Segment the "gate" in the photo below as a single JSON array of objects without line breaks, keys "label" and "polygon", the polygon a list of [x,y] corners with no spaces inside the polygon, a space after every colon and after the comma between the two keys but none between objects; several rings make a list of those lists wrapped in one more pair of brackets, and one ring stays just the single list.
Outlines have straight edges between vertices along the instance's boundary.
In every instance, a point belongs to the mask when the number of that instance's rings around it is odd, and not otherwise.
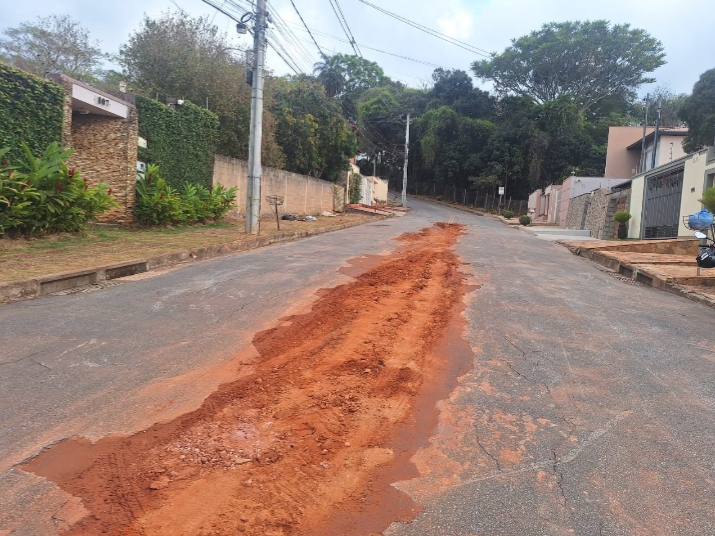
[{"label": "gate", "polygon": [[683,183],[684,167],[654,176],[647,177],[643,221],[643,231],[642,235],[644,239],[677,238],[678,234],[679,220]]}]

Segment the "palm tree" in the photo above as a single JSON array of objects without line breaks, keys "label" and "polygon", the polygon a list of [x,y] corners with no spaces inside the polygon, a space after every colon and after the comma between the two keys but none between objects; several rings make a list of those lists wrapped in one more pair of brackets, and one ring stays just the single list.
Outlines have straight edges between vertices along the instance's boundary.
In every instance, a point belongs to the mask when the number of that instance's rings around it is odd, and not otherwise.
[{"label": "palm tree", "polygon": [[342,93],[345,81],[344,77],[340,69],[335,56],[323,56],[323,61],[315,63],[314,68],[314,74],[317,80],[325,89],[327,96],[331,99],[338,96]]}]

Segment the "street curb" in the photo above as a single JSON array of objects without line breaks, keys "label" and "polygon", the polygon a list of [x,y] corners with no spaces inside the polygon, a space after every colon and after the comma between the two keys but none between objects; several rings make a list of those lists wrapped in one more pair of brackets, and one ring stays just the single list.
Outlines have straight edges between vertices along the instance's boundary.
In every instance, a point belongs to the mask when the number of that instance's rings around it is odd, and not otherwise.
[{"label": "street curb", "polygon": [[[603,254],[597,250],[582,250],[578,248],[571,248],[567,244],[556,241],[558,245],[566,246],[572,253],[585,259],[595,264],[601,265],[610,270],[644,285],[678,295],[695,302],[715,308],[715,297],[686,288],[683,283],[687,284],[691,278],[685,277],[666,277],[638,266],[637,264],[625,262]],[[715,283],[715,278],[712,278],[710,282]]]},{"label": "street curb", "polygon": [[[149,258],[132,260],[119,263],[43,276],[0,284],[0,303],[33,298],[88,285],[186,263],[205,260],[263,247],[278,243],[284,243],[325,233],[349,228],[368,223],[369,221],[343,223],[342,224],[310,230],[287,232],[266,236],[259,236],[248,240],[231,242],[187,250],[182,250]],[[374,221],[385,219],[385,216],[376,216]]]}]

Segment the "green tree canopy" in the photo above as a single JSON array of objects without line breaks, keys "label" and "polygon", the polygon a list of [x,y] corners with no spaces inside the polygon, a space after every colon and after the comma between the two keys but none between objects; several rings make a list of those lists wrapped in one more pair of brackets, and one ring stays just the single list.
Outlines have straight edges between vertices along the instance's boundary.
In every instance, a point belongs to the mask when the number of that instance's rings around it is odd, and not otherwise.
[{"label": "green tree canopy", "polygon": [[694,86],[692,95],[685,99],[679,111],[679,116],[688,126],[688,134],[683,145],[686,152],[694,152],[704,147],[715,143],[715,68],[703,73]]},{"label": "green tree canopy", "polygon": [[89,32],[69,16],[52,15],[45,17],[40,17],[34,22],[23,22],[18,27],[6,29],[3,33],[7,37],[0,40],[0,54],[11,65],[40,76],[44,76],[48,73],[63,73],[75,78],[98,76],[103,62],[109,56],[102,52],[98,41],[90,39]]},{"label": "green tree canopy", "polygon": [[500,54],[493,54],[489,60],[476,61],[472,65],[472,70],[479,79],[492,81],[499,95],[513,94],[528,97],[539,105],[564,95],[572,97],[583,112],[610,95],[633,91],[643,84],[655,81],[645,76],[664,64],[663,44],[643,30],[631,28],[629,24],[613,25],[603,19],[597,21],[552,23],[546,24],[539,30],[512,41],[512,45]]},{"label": "green tree canopy", "polygon": [[376,63],[354,55],[336,54],[325,58],[322,62],[315,63],[314,72],[317,79],[324,87],[329,98],[348,96],[355,99],[365,90],[385,84],[389,81],[381,67]]},{"label": "green tree canopy", "polygon": [[285,166],[287,170],[331,181],[338,181],[341,172],[349,169],[349,160],[357,153],[357,142],[355,134],[340,113],[336,106],[327,99],[322,86],[312,80],[287,78],[276,81],[275,96],[271,108],[276,118],[276,138],[285,155]]},{"label": "green tree canopy", "polygon": [[[170,97],[186,99],[208,108],[218,116],[220,123],[217,149],[220,154],[246,159],[248,152],[248,139],[250,119],[250,87],[246,82],[246,68],[243,50],[237,49],[208,17],[193,18],[185,12],[167,12],[155,19],[145,16],[140,26],[120,49],[120,60],[130,84],[148,97],[163,99]],[[278,167],[283,164],[283,155],[275,141],[274,120],[269,111],[265,117],[263,148],[264,165]],[[266,91],[266,99],[269,106],[272,92]],[[268,79],[266,84],[269,89],[272,80]]]}]

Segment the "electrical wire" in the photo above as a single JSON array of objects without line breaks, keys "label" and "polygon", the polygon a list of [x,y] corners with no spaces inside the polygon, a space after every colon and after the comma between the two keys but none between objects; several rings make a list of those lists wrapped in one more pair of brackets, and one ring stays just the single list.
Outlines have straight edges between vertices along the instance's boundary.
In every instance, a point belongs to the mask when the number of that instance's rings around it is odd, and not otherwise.
[{"label": "electrical wire", "polygon": [[[347,25],[347,21],[343,22],[344,19],[339,15],[334,3],[333,4],[334,0],[329,0],[331,6],[341,26],[353,49],[356,55],[362,57],[356,45],[354,38],[351,33]],[[334,1],[337,3],[337,0]]]},{"label": "electrical wire", "polygon": [[485,57],[490,58],[491,54],[487,51],[450,37],[418,23],[412,21],[373,4],[364,0],[357,0],[362,3],[415,28],[463,49],[478,55]]},{"label": "electrical wire", "polygon": [[[242,7],[234,0],[226,0],[220,3],[215,0],[201,0],[205,3],[213,7],[236,22],[241,22],[239,17],[252,12]],[[282,43],[275,39],[267,40],[267,44],[290,69],[298,76],[307,76],[296,60]],[[307,86],[318,98],[322,100],[326,108],[351,127],[360,131],[356,125],[351,124],[341,112],[335,108],[335,104],[327,100],[325,96],[316,90],[312,83],[308,82]],[[365,137],[371,145],[383,152],[395,156],[400,156],[393,148],[384,147],[382,143],[378,143],[366,136]],[[395,145],[384,138],[375,128],[370,125],[375,133],[386,143],[393,146]],[[236,12],[237,14],[230,13],[232,11]],[[253,34],[250,28],[248,31]]]},{"label": "electrical wire", "polygon": [[[446,67],[421,60],[404,56],[372,47],[363,44],[359,44],[360,47],[396,57],[417,63],[437,68],[442,68],[446,69]],[[350,42],[342,38],[323,33],[312,29],[312,33],[316,35],[349,44]],[[306,25],[306,30],[302,30],[301,28],[296,28],[302,31],[306,31],[311,32]],[[289,23],[297,27],[298,25],[294,23]]]},{"label": "electrical wire", "polygon": [[305,29],[310,36],[313,42],[321,55],[323,59],[327,59],[326,55],[322,50],[304,20],[294,1],[295,0],[290,0],[291,3],[296,13],[300,19]]},{"label": "electrical wire", "polygon": [[361,51],[357,44],[353,34],[349,27],[346,16],[345,17],[339,2],[339,0],[332,0],[338,8],[340,15],[345,23],[345,27],[347,28],[350,35],[351,43],[355,49],[356,47],[358,55],[362,57]]},{"label": "electrical wire", "polygon": [[279,33],[290,48],[295,48],[307,62],[311,69],[315,62],[315,61],[312,55],[305,46],[303,46],[301,41],[288,26],[286,21],[281,16],[277,9],[273,8],[269,1],[267,1],[273,22],[275,26],[275,31]]}]

